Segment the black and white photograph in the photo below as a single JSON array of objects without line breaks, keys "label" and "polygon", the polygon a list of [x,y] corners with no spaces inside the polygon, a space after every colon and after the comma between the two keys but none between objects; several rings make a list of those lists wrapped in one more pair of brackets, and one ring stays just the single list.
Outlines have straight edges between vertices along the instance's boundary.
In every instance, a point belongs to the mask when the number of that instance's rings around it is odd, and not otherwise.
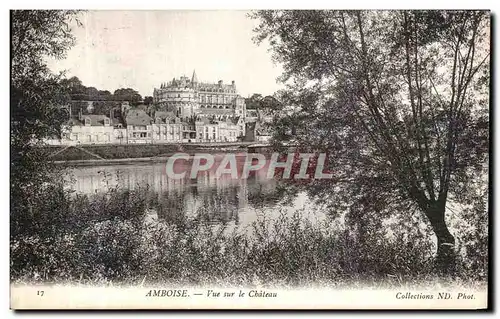
[{"label": "black and white photograph", "polygon": [[484,310],[490,307],[491,190],[492,71],[492,13],[488,10],[342,10],[338,9],[194,10],[80,10],[10,9],[10,187],[9,252],[10,308],[15,310],[52,309],[257,309],[390,310],[413,309]]}]

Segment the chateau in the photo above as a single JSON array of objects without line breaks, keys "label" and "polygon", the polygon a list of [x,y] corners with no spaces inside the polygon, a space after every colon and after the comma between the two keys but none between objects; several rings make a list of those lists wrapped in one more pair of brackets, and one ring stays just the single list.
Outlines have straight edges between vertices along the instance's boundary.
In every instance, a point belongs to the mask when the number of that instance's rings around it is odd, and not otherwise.
[{"label": "chateau", "polygon": [[[247,118],[245,99],[237,93],[235,82],[225,85],[221,79],[216,83],[199,82],[195,70],[190,80],[186,75],[166,83],[162,83],[159,88],[154,88],[153,95],[153,102],[154,108],[147,107],[139,108],[130,106],[125,100],[120,106],[116,106],[107,114],[99,114],[99,110],[94,108],[96,101],[87,101],[87,106],[84,115],[83,106],[79,108],[78,116],[72,113],[70,105],[69,110],[70,118],[68,124],[64,126],[61,138],[49,139],[47,143],[56,145],[101,144],[136,144],[208,142],[234,142],[243,140],[248,133],[246,128]],[[247,119],[252,121],[251,117]]]},{"label": "chateau", "polygon": [[211,83],[199,82],[195,70],[190,80],[187,76],[182,76],[178,79],[174,78],[173,80],[166,83],[162,83],[159,88],[154,88],[153,97],[154,104],[158,106],[165,111],[173,112],[178,116],[182,118],[190,117],[196,115],[199,117],[208,117],[218,119],[226,119],[230,117],[241,117],[244,119],[246,115],[245,99],[237,93],[235,82],[233,81],[229,84],[224,84],[221,79],[216,83]]}]

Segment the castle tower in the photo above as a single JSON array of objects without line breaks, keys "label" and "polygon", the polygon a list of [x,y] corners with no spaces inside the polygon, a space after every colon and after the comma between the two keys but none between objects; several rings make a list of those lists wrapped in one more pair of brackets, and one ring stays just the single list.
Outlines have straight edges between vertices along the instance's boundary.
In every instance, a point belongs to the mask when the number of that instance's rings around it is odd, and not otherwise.
[{"label": "castle tower", "polygon": [[196,76],[196,72],[197,71],[193,70],[192,80],[190,81],[194,84],[197,84],[198,83],[197,74]]}]

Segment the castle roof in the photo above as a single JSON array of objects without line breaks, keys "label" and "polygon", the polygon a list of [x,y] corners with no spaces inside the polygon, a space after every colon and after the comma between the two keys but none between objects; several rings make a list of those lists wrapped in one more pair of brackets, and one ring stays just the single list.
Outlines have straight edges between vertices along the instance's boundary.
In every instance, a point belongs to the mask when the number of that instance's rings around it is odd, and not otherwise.
[{"label": "castle roof", "polygon": [[86,119],[90,119],[90,126],[104,126],[105,124],[105,119],[106,119],[110,120],[110,124],[111,124],[111,120],[108,116],[104,115],[90,114],[86,114],[81,116],[81,120],[77,117],[73,116],[70,120],[70,124],[78,126],[84,126],[85,124]]},{"label": "castle roof", "polygon": [[166,83],[164,82],[160,84],[160,89],[170,88],[175,87],[187,87],[192,88],[197,87],[201,90],[231,90],[231,91],[235,90],[235,82],[233,81],[229,84],[223,84],[223,80],[219,80],[217,83],[203,82],[199,82],[197,76],[196,72],[194,69],[191,79],[185,76],[182,76],[177,79],[174,77],[171,82]]},{"label": "castle roof", "polygon": [[147,125],[151,124],[152,120],[152,119],[144,110],[138,109],[132,109],[127,112],[127,113],[125,121],[126,121],[127,125]]},{"label": "castle roof", "polygon": [[175,118],[176,116],[174,112],[168,111],[159,111],[155,112],[155,117],[158,118],[164,119],[167,118]]},{"label": "castle roof", "polygon": [[239,120],[240,120],[240,116],[236,116],[236,117],[231,118],[231,120],[235,125],[238,124]]}]

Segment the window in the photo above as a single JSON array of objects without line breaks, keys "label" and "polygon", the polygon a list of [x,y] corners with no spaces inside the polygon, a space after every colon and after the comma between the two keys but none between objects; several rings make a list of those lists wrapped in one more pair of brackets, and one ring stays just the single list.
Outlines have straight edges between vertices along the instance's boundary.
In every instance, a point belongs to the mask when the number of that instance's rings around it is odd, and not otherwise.
[{"label": "window", "polygon": [[85,118],[85,126],[90,126],[91,124],[91,120],[89,118]]},{"label": "window", "polygon": [[110,120],[106,118],[105,120],[104,118],[104,122],[105,126],[109,126],[110,124]]}]

